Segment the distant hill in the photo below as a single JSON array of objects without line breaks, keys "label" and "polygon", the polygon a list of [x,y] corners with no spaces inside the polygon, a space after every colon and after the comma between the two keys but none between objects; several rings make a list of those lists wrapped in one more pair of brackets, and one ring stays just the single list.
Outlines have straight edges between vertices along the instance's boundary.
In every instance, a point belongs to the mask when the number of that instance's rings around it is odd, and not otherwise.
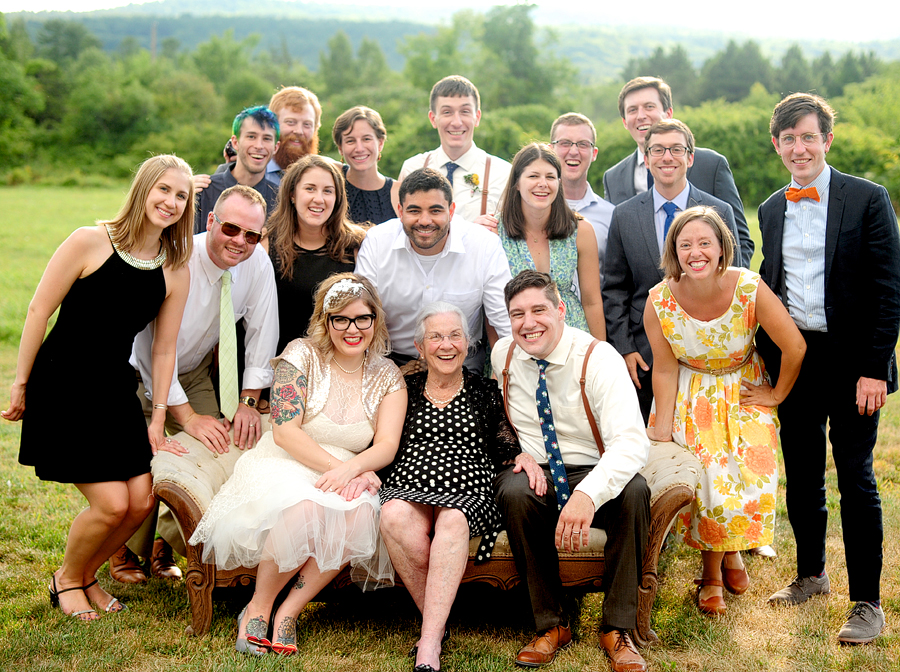
[{"label": "distant hill", "polygon": [[[443,9],[446,5],[424,2],[413,8],[293,2],[281,0],[164,0],[140,5],[82,13],[66,12],[25,12],[6,14],[8,20],[22,15],[33,38],[46,19],[59,18],[81,22],[102,41],[105,49],[113,52],[125,37],[134,37],[143,48],[150,48],[152,24],[156,24],[158,46],[168,37],[177,40],[180,49],[191,51],[200,43],[231,28],[239,41],[255,33],[262,37],[258,49],[280,51],[285,44],[291,55],[313,71],[319,69],[319,52],[326,49],[328,39],[339,30],[346,32],[355,47],[365,37],[378,41],[391,68],[399,71],[405,63],[397,48],[405,37],[422,33],[434,33],[439,22],[448,22],[457,6]],[[597,19],[572,10],[537,7],[533,14],[535,25],[542,26],[539,41],[559,36],[547,46],[558,54],[567,56],[579,70],[584,81],[598,81],[617,78],[630,57],[649,55],[656,47],[683,44],[694,63],[698,66],[733,39],[742,42],[750,38],[746,34],[705,31],[675,27],[604,25]],[[900,60],[900,39],[890,41],[859,43],[817,40],[811,49],[808,42],[802,44],[808,59],[830,50],[834,56],[849,50],[873,51],[884,60]],[[757,39],[765,53],[776,63],[794,40],[782,39]]]}]

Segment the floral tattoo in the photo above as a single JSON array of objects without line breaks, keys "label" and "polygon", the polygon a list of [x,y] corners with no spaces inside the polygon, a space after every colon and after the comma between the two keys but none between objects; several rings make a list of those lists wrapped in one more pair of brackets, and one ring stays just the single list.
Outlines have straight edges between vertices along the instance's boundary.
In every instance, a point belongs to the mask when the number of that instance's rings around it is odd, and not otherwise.
[{"label": "floral tattoo", "polygon": [[277,426],[286,423],[305,413],[307,393],[307,378],[297,368],[285,361],[280,361],[276,367],[274,384],[272,389],[271,412],[271,419]]},{"label": "floral tattoo", "polygon": [[302,574],[300,575],[299,575],[297,580],[293,588],[296,590],[300,590],[304,588],[305,586],[304,578]]}]

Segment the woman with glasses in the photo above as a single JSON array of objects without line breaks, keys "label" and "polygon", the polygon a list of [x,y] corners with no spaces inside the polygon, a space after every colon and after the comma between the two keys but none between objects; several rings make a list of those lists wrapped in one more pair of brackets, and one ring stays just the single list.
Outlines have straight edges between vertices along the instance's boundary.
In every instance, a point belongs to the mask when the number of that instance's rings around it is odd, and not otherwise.
[{"label": "woman with glasses", "polygon": [[[237,650],[259,656],[270,651],[287,656],[297,652],[296,619],[303,608],[349,563],[355,580],[365,586],[380,583],[393,584],[393,569],[378,532],[380,507],[377,490],[381,483],[374,472],[392,462],[400,439],[407,402],[406,386],[396,366],[384,357],[389,347],[384,311],[373,284],[361,277],[346,272],[329,277],[318,288],[307,338],[292,341],[276,360],[271,402],[272,430],[264,434],[257,447],[237,460],[233,474],[214,497],[189,543],[203,543],[202,559],[224,570],[258,566],[254,595],[238,619]],[[275,599],[292,579],[295,583],[276,611]]]},{"label": "woman with glasses", "polygon": [[278,352],[282,351],[291,341],[304,335],[313,311],[315,290],[318,284],[334,273],[353,272],[355,265],[355,256],[365,234],[365,230],[349,221],[345,184],[339,165],[314,154],[305,156],[290,166],[280,183],[278,203],[267,224],[268,236],[263,244],[269,252],[275,271],[280,322]]},{"label": "woman with glasses", "polygon": [[393,564],[422,614],[421,637],[410,653],[415,659],[415,672],[434,672],[440,669],[440,650],[446,636],[445,623],[467,564],[470,538],[481,536],[475,562],[488,561],[501,524],[492,486],[493,477],[505,462],[515,459],[518,466],[536,475],[540,469],[535,461],[521,451],[505,416],[501,394],[495,382],[471,373],[462,367],[470,345],[467,321],[461,310],[450,303],[438,302],[426,306],[417,318],[414,343],[427,364],[427,370],[407,377],[409,401],[399,452],[380,494],[383,508],[381,527]]},{"label": "woman with glasses", "polygon": [[600,340],[606,340],[606,331],[601,292],[596,235],[591,225],[578,226],[585,220],[569,208],[561,187],[561,162],[550,145],[543,143],[531,143],[520,150],[513,159],[511,173],[504,193],[498,230],[513,276],[526,269],[549,273],[558,286],[566,309],[565,323],[590,333]]}]

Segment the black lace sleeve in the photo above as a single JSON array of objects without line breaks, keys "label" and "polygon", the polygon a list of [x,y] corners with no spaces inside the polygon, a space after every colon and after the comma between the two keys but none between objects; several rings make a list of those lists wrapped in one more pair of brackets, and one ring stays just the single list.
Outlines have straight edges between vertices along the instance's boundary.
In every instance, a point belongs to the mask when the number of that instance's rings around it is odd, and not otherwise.
[{"label": "black lace sleeve", "polygon": [[516,437],[505,415],[501,392],[495,380],[468,373],[466,383],[470,392],[469,397],[473,412],[478,420],[480,435],[485,438],[486,451],[492,462],[496,471],[500,471],[504,463],[514,459],[521,451]]}]

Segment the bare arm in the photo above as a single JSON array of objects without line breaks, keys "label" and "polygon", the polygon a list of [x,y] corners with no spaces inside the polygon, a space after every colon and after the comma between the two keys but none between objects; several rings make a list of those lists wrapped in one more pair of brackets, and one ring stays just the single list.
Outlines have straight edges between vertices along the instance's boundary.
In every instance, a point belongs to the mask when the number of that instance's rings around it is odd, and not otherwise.
[{"label": "bare arm", "polygon": [[11,391],[11,401],[8,409],[2,412],[2,417],[11,421],[20,420],[25,410],[26,387],[36,356],[45,336],[49,320],[71,288],[76,279],[99,267],[108,254],[104,254],[112,249],[107,239],[105,243],[98,233],[97,227],[77,229],[60,246],[53,255],[46,268],[28,308],[19,347],[16,375]]},{"label": "bare arm", "polygon": [[[153,408],[148,434],[153,454],[157,454],[158,450],[165,438],[164,426],[166,415],[165,407],[176,361],[176,343],[190,284],[190,272],[186,266],[177,270],[165,269],[167,293],[157,316],[151,353],[151,376],[153,383]],[[155,408],[158,404],[164,408]]]},{"label": "bare arm", "polygon": [[581,301],[590,333],[599,340],[606,340],[606,328],[601,291],[596,236],[592,226],[582,219],[582,225],[578,227],[576,243],[578,255],[577,269],[579,286],[581,290]]},{"label": "bare arm", "polygon": [[644,312],[644,327],[653,352],[654,364],[652,375],[652,383],[656,406],[656,410],[654,427],[648,428],[647,433],[650,439],[658,441],[671,441],[677,392],[679,364],[663,334],[659,319],[651,301],[647,300]]},{"label": "bare arm", "polygon": [[777,384],[774,389],[766,383],[756,386],[744,381],[741,395],[741,403],[745,405],[758,405],[770,407],[780,404],[787,396],[797,379],[806,349],[806,343],[784,306],[764,282],[760,281],[757,293],[756,311],[758,322],[782,352],[782,360]]}]

